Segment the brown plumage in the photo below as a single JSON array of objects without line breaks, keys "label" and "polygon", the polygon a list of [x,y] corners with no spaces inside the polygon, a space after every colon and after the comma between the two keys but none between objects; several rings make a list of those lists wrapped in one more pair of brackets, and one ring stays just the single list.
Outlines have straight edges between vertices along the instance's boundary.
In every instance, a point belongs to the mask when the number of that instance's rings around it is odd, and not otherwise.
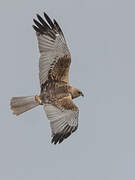
[{"label": "brown plumage", "polygon": [[72,99],[76,98],[83,95],[81,91],[69,85],[69,70],[71,62],[71,56],[69,51],[62,31],[56,20],[52,21],[46,13],[44,13],[44,20],[40,15],[36,15],[38,20],[33,20],[35,24],[33,27],[36,32],[37,37],[38,41],[38,45],[40,54],[39,63],[39,75],[41,90],[40,95],[25,97],[16,97],[11,99],[11,108],[14,114],[18,115],[35,107],[39,105],[43,105],[47,116],[50,121],[52,132],[52,143],[56,144],[61,142],[69,136],[77,129],[78,125],[78,120],[79,110],[77,106],[73,103]]}]

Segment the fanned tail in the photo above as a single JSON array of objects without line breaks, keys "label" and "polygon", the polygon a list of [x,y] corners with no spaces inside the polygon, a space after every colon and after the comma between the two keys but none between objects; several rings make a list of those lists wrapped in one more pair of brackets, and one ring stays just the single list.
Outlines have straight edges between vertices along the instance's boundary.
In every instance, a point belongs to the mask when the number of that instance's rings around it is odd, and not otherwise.
[{"label": "fanned tail", "polygon": [[33,96],[17,97],[13,97],[10,102],[11,109],[13,112],[13,114],[18,115],[19,115],[29,110],[34,108],[35,107],[39,105],[39,101],[38,103],[37,98],[39,96],[35,95],[37,96]]}]

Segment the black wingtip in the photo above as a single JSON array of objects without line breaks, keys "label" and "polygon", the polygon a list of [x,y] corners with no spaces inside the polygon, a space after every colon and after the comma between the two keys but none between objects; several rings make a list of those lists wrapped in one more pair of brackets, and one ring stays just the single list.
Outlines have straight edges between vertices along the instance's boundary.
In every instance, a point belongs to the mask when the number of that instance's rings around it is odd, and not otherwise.
[{"label": "black wingtip", "polygon": [[38,17],[41,15],[37,14],[35,15]]},{"label": "black wingtip", "polygon": [[37,32],[39,32],[39,29],[34,25],[32,25],[33,29]]},{"label": "black wingtip", "polygon": [[56,38],[56,33],[60,33],[64,38],[64,36],[60,27],[56,21],[57,20],[53,20],[53,22],[48,15],[44,12],[44,15],[45,19],[43,18],[38,14],[36,14],[37,18],[37,20],[35,19],[33,19],[34,24],[33,26],[34,30],[40,34],[45,34],[49,36],[53,39],[55,40]]},{"label": "black wingtip", "polygon": [[44,21],[40,15],[38,14],[36,14],[37,17],[40,22],[43,23]]},{"label": "black wingtip", "polygon": [[54,24],[48,15],[44,12],[44,16],[51,28],[54,29],[54,27],[55,29]]},{"label": "black wingtip", "polygon": [[51,141],[52,144],[56,145],[57,143],[60,144],[61,143],[67,138],[71,135],[71,132],[69,132],[65,134],[63,133],[59,133],[54,135]]},{"label": "black wingtip", "polygon": [[48,15],[46,15],[48,14],[44,12],[44,16],[46,19],[50,19]]},{"label": "black wingtip", "polygon": [[51,144],[52,143],[56,145],[59,141],[59,137],[60,139],[61,134],[57,134],[53,136],[55,137],[52,138]]},{"label": "black wingtip", "polygon": [[34,24],[36,20],[33,18],[33,19]]},{"label": "black wingtip", "polygon": [[60,34],[62,34],[63,38],[64,36],[63,32],[59,25],[55,19],[53,19],[54,25],[57,29]]}]

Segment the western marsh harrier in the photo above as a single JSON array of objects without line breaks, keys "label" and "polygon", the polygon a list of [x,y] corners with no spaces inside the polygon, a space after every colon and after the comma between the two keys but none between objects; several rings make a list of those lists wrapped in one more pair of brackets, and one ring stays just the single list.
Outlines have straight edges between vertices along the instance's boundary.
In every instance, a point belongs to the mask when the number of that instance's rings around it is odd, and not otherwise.
[{"label": "western marsh harrier", "polygon": [[35,96],[17,97],[13,97],[10,102],[12,111],[15,115],[19,115],[39,105],[43,105],[46,114],[48,119],[50,120],[50,124],[52,132],[52,143],[56,144],[61,142],[68,137],[77,129],[78,125],[78,120],[79,110],[72,100],[73,99],[84,95],[80,90],[69,85],[69,80],[68,78],[69,74],[69,70],[71,62],[71,56],[69,51],[62,31],[56,20],[51,20],[45,12],[44,14],[44,20],[40,15],[36,15],[38,20],[33,19],[34,23],[33,27],[36,32],[36,34],[38,41],[38,45],[40,53],[39,64],[39,73],[40,85],[41,89],[40,94]]}]

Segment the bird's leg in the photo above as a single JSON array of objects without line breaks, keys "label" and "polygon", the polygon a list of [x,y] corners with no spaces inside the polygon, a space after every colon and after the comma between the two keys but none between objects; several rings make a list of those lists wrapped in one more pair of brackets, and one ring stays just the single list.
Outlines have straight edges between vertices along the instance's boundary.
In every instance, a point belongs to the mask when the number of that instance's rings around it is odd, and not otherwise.
[{"label": "bird's leg", "polygon": [[36,95],[35,97],[35,101],[40,105],[43,105],[40,95]]}]

